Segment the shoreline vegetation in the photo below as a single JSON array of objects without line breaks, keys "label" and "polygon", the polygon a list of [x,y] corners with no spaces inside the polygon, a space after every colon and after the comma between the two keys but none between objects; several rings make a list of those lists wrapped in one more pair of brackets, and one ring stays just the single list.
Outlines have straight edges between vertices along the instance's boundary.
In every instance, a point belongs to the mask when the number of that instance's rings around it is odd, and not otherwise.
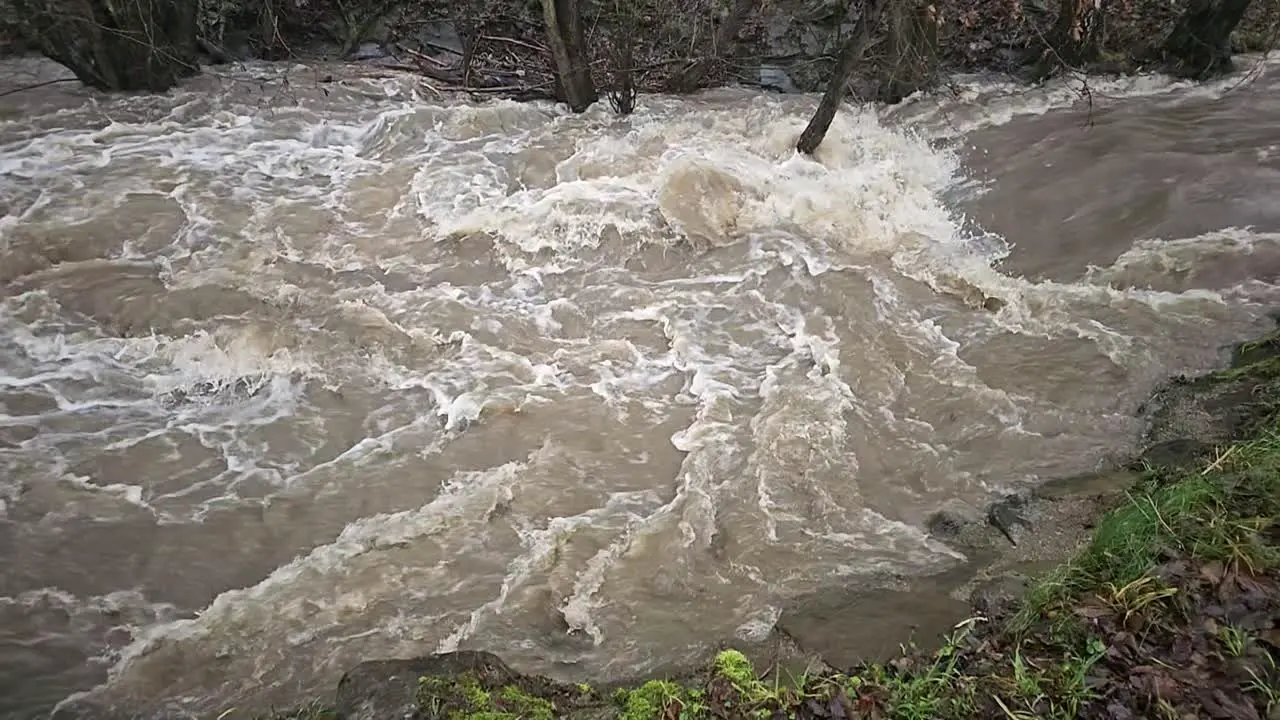
[{"label": "shoreline vegetation", "polygon": [[939,89],[952,72],[993,71],[1030,84],[1066,74],[1079,79],[1082,97],[1090,97],[1089,76],[1159,71],[1201,80],[1232,71],[1234,53],[1270,51],[1280,36],[1280,3],[1257,0],[520,0],[132,0],[124,5],[107,0],[0,0],[0,53],[38,52],[65,66],[85,85],[104,91],[164,91],[214,65],[250,59],[320,58],[372,63],[419,74],[431,89],[464,92],[476,98],[549,99],[567,104],[576,113],[605,100],[619,115],[632,113],[639,93],[686,93],[733,83],[782,92],[823,92],[823,98],[796,149],[813,154],[845,99],[893,104],[917,92]]},{"label": "shoreline vegetation", "polygon": [[[888,720],[1129,718],[1266,720],[1280,715],[1280,330],[1236,347],[1229,367],[1195,378],[1175,377],[1156,393],[1143,411],[1153,425],[1146,451],[1132,465],[1132,482],[1100,510],[1090,537],[1074,556],[1033,580],[1018,598],[981,609],[955,625],[936,650],[904,645],[899,655],[885,662],[861,662],[791,675],[781,665],[757,666],[739,649],[723,649],[700,672],[607,688],[563,684],[514,672],[489,652],[460,652],[414,659],[365,662],[346,674],[334,699],[269,717],[273,720],[374,720],[394,718],[433,720],[646,720],[875,718]],[[229,709],[220,720],[249,717]]]}]

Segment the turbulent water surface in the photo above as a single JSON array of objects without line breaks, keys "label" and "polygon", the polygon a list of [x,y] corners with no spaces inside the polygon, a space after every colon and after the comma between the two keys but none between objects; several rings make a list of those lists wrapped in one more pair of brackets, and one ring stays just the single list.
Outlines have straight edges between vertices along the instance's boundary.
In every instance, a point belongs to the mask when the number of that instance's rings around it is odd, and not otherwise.
[{"label": "turbulent water surface", "polygon": [[[551,104],[471,103],[371,70],[265,65],[218,71],[163,97],[104,97],[65,83],[0,98],[0,635],[0,716],[38,716],[69,695],[153,717],[207,717],[324,691],[357,660],[465,648],[493,649],[522,669],[582,680],[642,672],[696,657],[725,638],[762,636],[787,600],[830,584],[945,568],[961,558],[921,530],[928,513],[1104,463],[1131,448],[1141,429],[1133,410],[1165,375],[1211,367],[1227,344],[1265,328],[1280,260],[1280,67],[1199,87],[1153,78],[1098,84],[1088,109],[1067,85],[1024,91],[977,80],[959,94],[842,114],[814,160],[791,151],[816,98],[724,89],[694,98],[645,97],[629,119],[598,108],[578,118]],[[50,71],[34,60],[5,61],[9,87]]]}]

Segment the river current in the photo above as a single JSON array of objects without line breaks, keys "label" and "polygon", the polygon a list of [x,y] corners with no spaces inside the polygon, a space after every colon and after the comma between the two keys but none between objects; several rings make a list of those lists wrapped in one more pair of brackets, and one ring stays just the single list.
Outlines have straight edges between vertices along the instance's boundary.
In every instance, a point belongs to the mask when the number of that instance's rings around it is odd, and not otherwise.
[{"label": "river current", "polygon": [[[788,600],[825,587],[942,570],[964,558],[923,530],[929,514],[1101,466],[1130,452],[1143,429],[1134,412],[1159,380],[1215,366],[1229,344],[1264,332],[1280,294],[1280,65],[1245,57],[1241,74],[1202,86],[1153,77],[1094,82],[1091,106],[1066,82],[1030,90],[977,77],[895,107],[845,108],[814,159],[791,149],[817,99],[730,88],[687,98],[643,96],[635,116],[615,118],[604,104],[579,117],[549,103],[477,102],[437,93],[411,76],[373,68],[254,64],[211,72],[164,96],[108,97],[65,83],[0,97],[0,710],[0,717],[44,717],[55,704],[91,703],[142,718],[208,718],[326,692],[356,661],[464,648],[494,650],[519,669],[581,680],[643,673],[702,656],[726,638],[763,638]],[[0,64],[0,91],[59,72],[43,60],[9,59]]]}]

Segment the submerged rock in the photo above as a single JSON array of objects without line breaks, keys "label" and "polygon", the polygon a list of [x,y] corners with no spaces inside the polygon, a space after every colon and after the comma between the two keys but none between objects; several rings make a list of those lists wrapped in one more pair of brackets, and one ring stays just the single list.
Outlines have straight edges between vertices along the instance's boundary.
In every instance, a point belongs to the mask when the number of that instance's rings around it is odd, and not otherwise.
[{"label": "submerged rock", "polygon": [[956,501],[947,504],[928,518],[925,523],[926,529],[930,536],[943,541],[952,541],[962,539],[968,531],[984,523],[981,511],[969,504]]},{"label": "submerged rock", "polygon": [[996,617],[1008,614],[1017,604],[1024,594],[1029,584],[1030,579],[1021,573],[1010,572],[987,580],[975,586],[970,595],[970,603],[974,610],[989,617]]},{"label": "submerged rock", "polygon": [[932,538],[969,550],[990,547],[995,543],[1006,543],[1016,546],[1031,530],[1031,524],[1027,518],[1024,506],[1029,502],[1024,496],[1010,495],[989,505],[984,512],[966,503],[950,503],[930,516],[925,522],[926,530]]},{"label": "submerged rock", "polygon": [[990,525],[998,530],[1012,545],[1016,546],[1034,529],[1024,513],[1025,498],[1016,495],[1007,497],[991,505],[987,514],[987,520]]}]

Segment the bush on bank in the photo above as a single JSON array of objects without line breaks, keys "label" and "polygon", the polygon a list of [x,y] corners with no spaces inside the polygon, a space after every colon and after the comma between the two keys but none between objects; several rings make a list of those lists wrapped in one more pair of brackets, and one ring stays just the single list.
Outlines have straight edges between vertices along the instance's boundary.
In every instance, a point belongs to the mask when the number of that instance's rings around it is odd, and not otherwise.
[{"label": "bush on bank", "polygon": [[[536,0],[139,0],[122,5],[99,0],[0,0],[0,49],[24,46],[49,52],[52,34],[72,21],[78,33],[122,56],[154,44],[140,19],[177,13],[194,27],[191,42],[169,40],[120,66],[133,69],[116,79],[137,86],[152,64],[170,60],[189,66],[189,45],[198,45],[207,58],[221,61],[252,58],[280,59],[323,43],[345,57],[369,43],[394,51],[398,60],[435,76],[489,91],[506,87],[512,96],[556,96],[558,85],[553,74],[543,5]],[[876,23],[873,42],[858,64],[852,88],[862,98],[891,101],[938,82],[944,70],[995,70],[1037,77],[1066,70],[1129,71],[1163,64],[1167,39],[1187,9],[1224,0],[1108,0],[1098,3],[1069,0],[891,0]],[[625,75],[641,90],[689,90],[733,81],[784,89],[820,90],[830,77],[843,40],[868,4],[862,0],[599,0],[576,3],[560,0],[582,10],[585,48],[597,88],[613,88]],[[1280,3],[1253,0],[1231,36],[1236,52],[1274,47],[1280,19]],[[62,63],[82,46],[62,41]]]}]

